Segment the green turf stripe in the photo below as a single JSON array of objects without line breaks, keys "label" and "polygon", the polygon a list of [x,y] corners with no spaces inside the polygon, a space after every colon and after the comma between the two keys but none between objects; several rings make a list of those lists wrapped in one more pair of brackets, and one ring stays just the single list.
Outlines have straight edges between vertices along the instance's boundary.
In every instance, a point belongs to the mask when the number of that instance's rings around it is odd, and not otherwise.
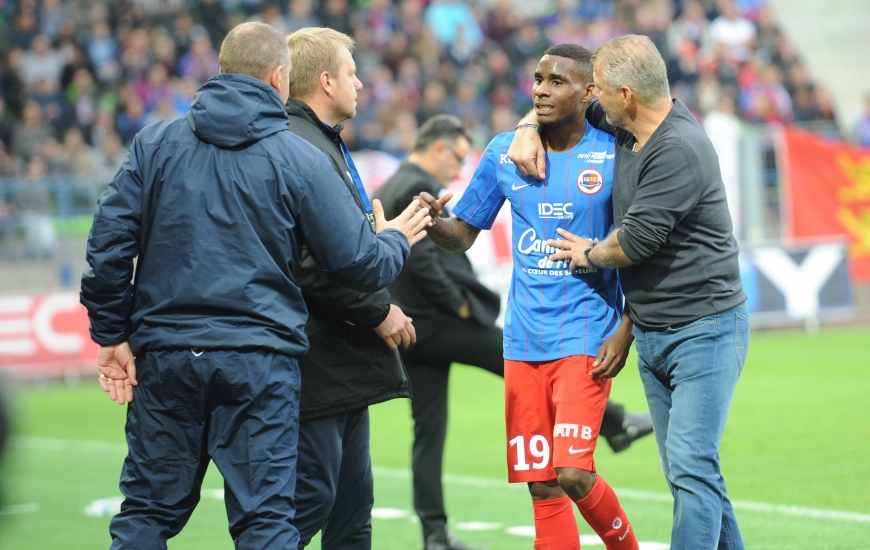
[{"label": "green turf stripe", "polygon": [[[11,440],[12,446],[19,449],[37,451],[103,453],[107,454],[126,455],[126,444],[88,440],[71,440],[55,438],[29,437],[16,437]],[[870,515],[848,511],[816,509],[812,508],[745,501],[732,501],[734,509],[790,516],[861,523],[870,523]],[[510,484],[500,479],[465,475],[445,474],[443,478],[445,484],[492,489],[499,489],[511,491],[526,491],[525,484]],[[617,488],[615,490],[621,499],[654,502],[670,502],[673,498],[668,494]],[[373,471],[376,477],[389,479],[410,480],[411,474],[409,470],[405,469],[374,466]]]}]

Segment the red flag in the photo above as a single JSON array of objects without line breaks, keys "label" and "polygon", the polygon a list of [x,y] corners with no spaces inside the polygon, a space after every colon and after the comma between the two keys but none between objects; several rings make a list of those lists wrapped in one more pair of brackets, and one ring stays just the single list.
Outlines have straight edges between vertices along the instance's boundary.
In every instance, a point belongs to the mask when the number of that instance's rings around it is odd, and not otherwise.
[{"label": "red flag", "polygon": [[829,140],[796,128],[785,128],[781,159],[784,187],[784,229],[787,236],[797,239],[835,237],[846,238],[849,243],[850,272],[854,280],[870,281],[870,149],[852,146],[841,141]]}]

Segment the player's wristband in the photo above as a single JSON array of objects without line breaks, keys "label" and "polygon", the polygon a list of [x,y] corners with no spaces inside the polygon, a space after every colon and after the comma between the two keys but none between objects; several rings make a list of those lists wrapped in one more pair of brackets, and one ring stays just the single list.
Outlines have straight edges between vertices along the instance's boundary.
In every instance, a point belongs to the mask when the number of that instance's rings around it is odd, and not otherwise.
[{"label": "player's wristband", "polygon": [[540,128],[537,125],[529,123],[524,123],[526,124],[520,124],[515,127],[515,130],[518,130],[526,128],[532,128],[539,132],[540,132]]},{"label": "player's wristband", "polygon": [[597,241],[592,241],[586,248],[583,253],[586,261],[589,267],[597,269],[600,267],[592,263],[589,257],[590,253],[597,243]]}]

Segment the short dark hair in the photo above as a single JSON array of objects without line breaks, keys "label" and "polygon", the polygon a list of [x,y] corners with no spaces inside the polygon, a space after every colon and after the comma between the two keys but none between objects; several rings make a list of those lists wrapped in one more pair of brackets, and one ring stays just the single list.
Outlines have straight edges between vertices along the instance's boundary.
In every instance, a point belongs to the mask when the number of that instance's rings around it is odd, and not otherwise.
[{"label": "short dark hair", "polygon": [[543,55],[551,55],[568,58],[577,62],[582,76],[586,79],[586,82],[592,82],[592,60],[591,62],[592,53],[584,47],[577,44],[566,43],[553,46],[547,49]]},{"label": "short dark hair", "polygon": [[456,116],[440,114],[429,118],[420,128],[415,140],[413,147],[413,152],[422,152],[426,150],[435,142],[441,140],[452,142],[458,138],[462,137],[471,142],[471,139],[461,120]]}]

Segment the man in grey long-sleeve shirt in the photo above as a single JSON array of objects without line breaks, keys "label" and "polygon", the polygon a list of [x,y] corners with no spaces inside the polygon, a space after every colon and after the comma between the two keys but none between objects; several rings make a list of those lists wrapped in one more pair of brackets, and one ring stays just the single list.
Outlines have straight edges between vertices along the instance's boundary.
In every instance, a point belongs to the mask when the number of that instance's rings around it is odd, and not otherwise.
[{"label": "man in grey long-sleeve shirt", "polygon": [[[652,415],[663,467],[675,500],[671,548],[677,550],[744,549],[744,545],[719,467],[719,445],[735,386],[746,357],[749,335],[748,315],[739,274],[738,255],[717,158],[709,138],[683,103],[670,97],[664,62],[652,42],[644,36],[626,35],[602,45],[593,56],[593,75],[600,101],[587,107],[587,117],[593,125],[617,135],[617,163],[613,196],[615,231],[599,244],[558,229],[564,240],[550,240],[549,245],[563,250],[551,256],[552,260],[571,259],[571,269],[618,268],[637,344],[639,368]],[[542,174],[545,169],[532,132],[528,130],[508,155],[524,172]]]}]

